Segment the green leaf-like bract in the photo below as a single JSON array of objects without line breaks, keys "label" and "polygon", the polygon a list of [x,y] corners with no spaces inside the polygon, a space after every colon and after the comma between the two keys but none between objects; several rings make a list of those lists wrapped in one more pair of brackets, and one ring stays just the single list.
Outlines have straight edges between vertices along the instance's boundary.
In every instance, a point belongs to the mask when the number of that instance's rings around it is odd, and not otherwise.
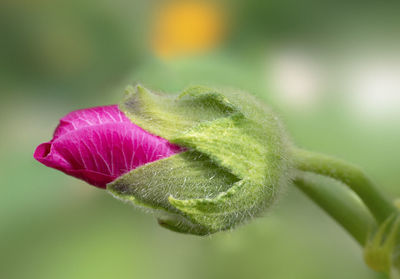
[{"label": "green leaf-like bract", "polygon": [[244,93],[219,91],[202,87],[191,87],[178,96],[158,95],[140,86],[128,88],[126,97],[120,108],[135,124],[152,133],[168,140],[173,143],[186,147],[187,151],[142,166],[129,172],[108,185],[108,190],[116,197],[153,210],[162,214],[159,218],[160,225],[175,231],[201,235],[205,235],[232,228],[263,212],[272,205],[288,181],[290,164],[287,158],[288,142],[283,128],[277,117],[266,107],[253,97]]},{"label": "green leaf-like bract", "polygon": [[369,267],[376,271],[388,274],[391,279],[400,279],[400,213],[395,213],[386,219],[371,236],[368,240],[364,248],[364,257],[365,261]]}]

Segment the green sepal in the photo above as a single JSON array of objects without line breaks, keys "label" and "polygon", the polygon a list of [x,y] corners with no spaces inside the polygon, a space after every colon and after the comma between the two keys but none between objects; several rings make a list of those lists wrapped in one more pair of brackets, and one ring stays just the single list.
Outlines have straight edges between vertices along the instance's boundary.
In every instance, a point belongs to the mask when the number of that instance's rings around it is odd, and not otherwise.
[{"label": "green sepal", "polygon": [[226,192],[221,193],[215,198],[190,199],[186,200],[180,200],[173,197],[169,197],[169,202],[178,209],[193,222],[201,224],[207,227],[210,233],[234,228],[235,226],[252,217],[258,216],[266,208],[274,202],[275,195],[266,191],[262,185],[258,185],[252,182],[241,180]]},{"label": "green sepal", "polygon": [[277,148],[273,145],[280,145],[273,138],[267,129],[260,129],[259,124],[252,120],[248,119],[241,115],[234,115],[230,117],[218,119],[214,121],[202,123],[183,133],[172,139],[172,142],[186,146],[197,150],[209,156],[221,166],[226,168],[238,177],[242,179],[247,178],[253,181],[270,183],[272,187],[277,184],[273,173],[277,165],[280,165],[283,159]]},{"label": "green sepal", "polygon": [[173,215],[168,214],[161,217],[159,223],[166,227],[177,231],[195,234],[203,235],[210,232],[208,227],[189,218],[176,217],[183,214],[171,204],[168,199],[172,195],[184,199],[191,199],[201,197],[214,197],[223,192],[231,188],[238,179],[233,175],[217,165],[205,155],[195,151],[187,151],[164,159],[147,164],[124,175],[107,185],[107,189],[116,197],[125,201],[131,202],[135,205],[152,209],[165,213],[172,213]]},{"label": "green sepal", "polygon": [[107,189],[112,193],[120,198],[128,201],[135,196],[135,201],[147,204],[151,204],[155,209],[162,208],[177,212],[171,205],[168,200],[169,195],[184,199],[189,199],[201,197],[213,197],[229,189],[238,179],[227,171],[219,167],[205,155],[195,151],[187,151],[139,167],[120,177],[107,185]]},{"label": "green sepal", "polygon": [[177,97],[169,95],[162,95],[156,94],[141,86],[137,85],[136,87],[128,87],[125,92],[125,97],[123,102],[119,107],[135,124],[152,133],[160,136],[169,140],[173,138],[178,134],[204,121],[210,121],[239,112],[225,97],[211,89],[200,87],[193,87],[186,90]]},{"label": "green sepal", "polygon": [[192,234],[202,236],[210,234],[210,230],[208,228],[198,224],[193,223],[189,220],[184,217],[179,215],[180,214],[174,214],[168,213],[170,214],[162,214],[161,216],[157,217],[158,224],[163,227],[172,231],[182,233],[188,234]]},{"label": "green sepal", "polygon": [[258,216],[275,201],[281,190],[289,180],[288,172],[290,165],[286,151],[288,144],[285,133],[277,117],[267,108],[251,96],[238,92],[223,92],[203,87],[191,87],[176,97],[172,96],[155,94],[141,86],[128,87],[124,101],[119,108],[138,126],[173,143],[186,147],[188,151],[140,167],[124,175],[108,185],[108,189],[119,198],[128,200],[132,197],[142,203],[149,204],[156,209],[162,208],[173,215],[161,220],[160,224],[175,231],[199,234],[211,233],[232,228],[254,216]]}]

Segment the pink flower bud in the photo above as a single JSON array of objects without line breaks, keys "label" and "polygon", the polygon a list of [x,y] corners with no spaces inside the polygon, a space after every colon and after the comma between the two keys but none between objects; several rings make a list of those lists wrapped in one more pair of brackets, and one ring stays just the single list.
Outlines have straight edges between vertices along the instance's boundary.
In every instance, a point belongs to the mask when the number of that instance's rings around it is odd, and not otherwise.
[{"label": "pink flower bud", "polygon": [[171,156],[184,150],[163,138],[154,135],[144,130],[130,121],[123,112],[119,110],[117,104],[74,111],[62,118],[54,133],[53,140],[40,144],[34,152],[34,158],[45,165],[59,170],[67,174],[83,180],[97,187],[106,188],[106,185],[120,176],[142,165]]}]

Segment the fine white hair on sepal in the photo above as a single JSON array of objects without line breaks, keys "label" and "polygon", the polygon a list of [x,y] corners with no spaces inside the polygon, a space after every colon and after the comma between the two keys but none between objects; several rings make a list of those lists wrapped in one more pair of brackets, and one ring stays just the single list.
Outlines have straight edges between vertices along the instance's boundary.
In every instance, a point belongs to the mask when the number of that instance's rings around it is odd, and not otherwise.
[{"label": "fine white hair on sepal", "polygon": [[262,214],[274,205],[291,179],[290,175],[291,163],[288,152],[291,143],[287,136],[282,124],[274,112],[254,97],[241,91],[223,89],[219,90],[202,87],[190,87],[178,96],[157,95],[139,85],[134,88],[128,88],[126,97],[120,108],[134,123],[147,131],[185,148],[184,152],[144,165],[120,177],[108,185],[108,190],[116,197],[152,211],[158,218],[160,225],[175,231],[200,235],[208,235],[219,231],[230,230]]}]

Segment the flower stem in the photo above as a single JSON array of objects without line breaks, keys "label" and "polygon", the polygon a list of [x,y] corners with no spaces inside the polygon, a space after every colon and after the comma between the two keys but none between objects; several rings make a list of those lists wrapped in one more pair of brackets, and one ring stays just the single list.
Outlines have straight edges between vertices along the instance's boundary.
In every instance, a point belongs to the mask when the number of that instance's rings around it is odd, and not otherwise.
[{"label": "flower stem", "polygon": [[371,214],[362,202],[353,192],[342,185],[333,182],[316,174],[299,171],[296,175],[294,183],[299,189],[318,205],[343,227],[361,246],[365,245],[367,240],[368,234],[376,224]]},{"label": "flower stem", "polygon": [[311,172],[330,177],[340,181],[347,185],[358,195],[368,208],[379,224],[383,223],[387,218],[397,211],[396,207],[377,189],[371,181],[360,168],[352,164],[327,156],[299,149],[293,149],[293,153],[295,168],[302,171]]}]

